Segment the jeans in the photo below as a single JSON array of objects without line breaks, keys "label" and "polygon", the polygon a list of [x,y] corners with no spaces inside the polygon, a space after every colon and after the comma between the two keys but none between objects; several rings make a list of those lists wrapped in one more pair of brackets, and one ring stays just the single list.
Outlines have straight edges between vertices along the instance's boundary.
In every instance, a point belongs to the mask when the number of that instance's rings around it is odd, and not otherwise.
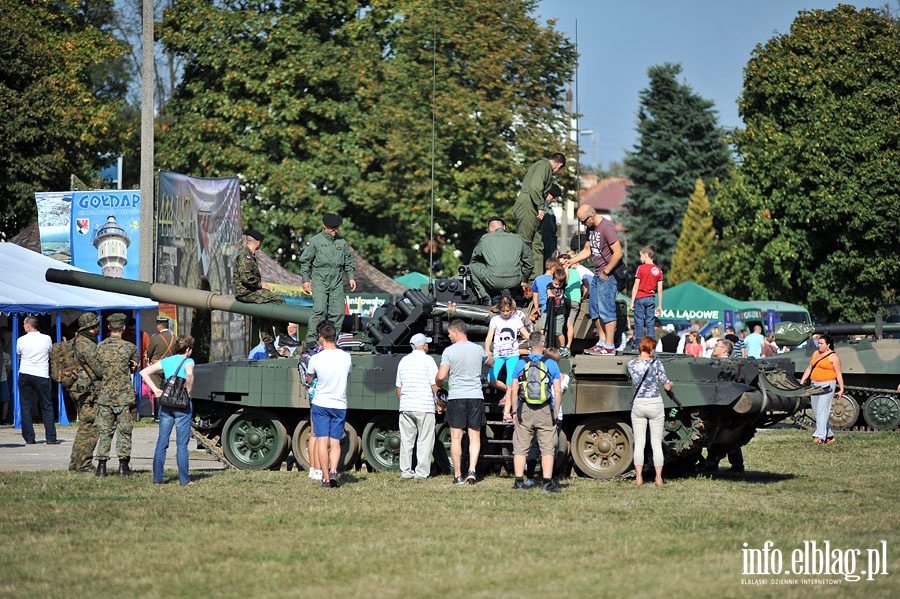
[{"label": "jeans", "polygon": [[655,339],[655,296],[647,296],[647,297],[636,299],[634,303],[634,313],[635,345],[638,346],[643,336],[648,336]]},{"label": "jeans", "polygon": [[617,283],[614,276],[610,275],[608,279],[604,281],[599,274],[592,278],[590,287],[589,304],[590,316],[592,320],[598,319],[603,323],[616,321],[617,318],[615,300],[617,292]]},{"label": "jeans", "polygon": [[816,428],[813,436],[823,441],[833,437],[833,431],[829,420],[834,394],[836,383],[834,380],[827,382],[812,382],[813,387],[828,388],[828,392],[818,395],[813,395],[810,399],[816,422]]},{"label": "jeans", "polygon": [[47,442],[55,442],[57,437],[54,412],[51,397],[50,379],[29,374],[19,373],[18,382],[20,397],[20,404],[22,431],[22,436],[27,443],[35,443],[35,433],[33,425],[32,408],[35,398],[41,413],[45,432],[45,438]]},{"label": "jeans", "polygon": [[176,433],[176,458],[179,480],[180,484],[185,485],[190,482],[188,445],[190,438],[192,415],[192,409],[180,410],[160,406],[159,413],[159,434],[153,458],[153,483],[163,483],[164,467],[171,434],[174,426]]}]

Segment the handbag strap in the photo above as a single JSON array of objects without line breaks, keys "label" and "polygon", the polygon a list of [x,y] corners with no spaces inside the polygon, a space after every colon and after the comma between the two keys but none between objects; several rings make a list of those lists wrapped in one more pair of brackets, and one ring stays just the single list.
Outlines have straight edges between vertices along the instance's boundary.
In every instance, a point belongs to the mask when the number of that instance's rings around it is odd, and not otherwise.
[{"label": "handbag strap", "polygon": [[178,372],[179,372],[184,364],[188,358],[188,356],[185,356],[185,357],[181,362],[177,368],[172,376],[178,377]]},{"label": "handbag strap", "polygon": [[835,352],[831,351],[830,351],[812,365],[810,369],[810,374],[811,376],[813,372],[820,362],[827,358]]},{"label": "handbag strap", "polygon": [[653,367],[653,363],[657,360],[651,360],[640,381],[638,386],[636,388],[632,400],[632,405],[645,380],[649,371]]}]

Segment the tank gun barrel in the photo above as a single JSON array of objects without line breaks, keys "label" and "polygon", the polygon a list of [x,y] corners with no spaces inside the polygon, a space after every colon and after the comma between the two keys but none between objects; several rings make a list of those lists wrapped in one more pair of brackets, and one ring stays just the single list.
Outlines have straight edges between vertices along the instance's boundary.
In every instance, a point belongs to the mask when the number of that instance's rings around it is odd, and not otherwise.
[{"label": "tank gun barrel", "polygon": [[210,291],[188,289],[168,284],[131,280],[69,270],[55,269],[48,269],[45,276],[47,281],[55,283],[118,293],[151,299],[157,301],[206,310],[220,310],[288,322],[307,323],[310,308],[283,304],[256,304],[240,302],[233,296],[220,294]]}]

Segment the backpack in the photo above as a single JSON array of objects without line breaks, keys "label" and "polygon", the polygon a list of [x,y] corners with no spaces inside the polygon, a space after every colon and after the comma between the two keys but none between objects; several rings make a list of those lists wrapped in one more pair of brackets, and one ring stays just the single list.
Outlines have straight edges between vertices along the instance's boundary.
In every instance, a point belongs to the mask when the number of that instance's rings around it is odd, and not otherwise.
[{"label": "backpack", "polygon": [[55,343],[51,346],[50,359],[50,375],[52,379],[67,389],[71,388],[78,378],[78,374],[82,367],[75,354],[75,337],[71,339]]},{"label": "backpack", "polygon": [[529,404],[536,406],[542,405],[550,401],[551,397],[551,377],[544,357],[537,360],[528,359],[525,365],[523,372],[520,376],[519,398]]}]

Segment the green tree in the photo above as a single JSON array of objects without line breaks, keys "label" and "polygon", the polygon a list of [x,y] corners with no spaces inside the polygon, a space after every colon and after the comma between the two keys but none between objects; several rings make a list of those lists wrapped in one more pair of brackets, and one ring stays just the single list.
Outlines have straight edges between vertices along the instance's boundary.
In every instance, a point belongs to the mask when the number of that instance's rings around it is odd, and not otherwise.
[{"label": "green tree", "polygon": [[835,320],[869,320],[883,303],[896,301],[900,267],[896,243],[900,227],[900,101],[896,88],[900,77],[900,33],[897,20],[882,12],[842,5],[831,11],[801,12],[788,33],[757,47],[745,71],[744,91],[738,105],[747,128],[735,130],[733,140],[741,160],[738,176],[724,183],[713,205],[714,216],[722,225],[721,253],[715,279],[723,290],[744,299],[777,299],[805,304],[816,317]]},{"label": "green tree", "polygon": [[670,270],[666,275],[667,285],[672,286],[688,280],[703,286],[709,286],[710,280],[707,268],[716,239],[709,199],[702,179],[697,179],[694,191],[690,196],[678,239]]},{"label": "green tree", "polygon": [[665,272],[670,265],[689,197],[698,178],[710,181],[725,177],[731,163],[724,132],[719,125],[713,103],[694,93],[691,87],[676,80],[681,71],[680,65],[667,63],[649,68],[649,87],[641,91],[637,125],[638,139],[633,151],[625,157],[625,176],[634,184],[624,205],[622,221],[626,229],[629,264],[638,264],[638,249],[648,243],[655,245],[659,251],[657,262]]},{"label": "green tree", "polygon": [[[346,219],[342,232],[365,257],[387,272],[429,268],[427,250],[433,232],[436,266],[451,269],[467,258],[492,213],[510,214],[522,175],[534,159],[569,147],[561,144],[567,125],[561,92],[572,71],[575,50],[562,34],[528,16],[537,4],[532,0],[491,3],[476,1],[377,0],[372,2],[183,0],[166,12],[164,40],[168,47],[185,58],[185,76],[167,112],[175,120],[160,133],[157,162],[167,168],[206,177],[240,173],[246,181],[241,195],[246,224],[275,233],[266,238],[266,249],[291,268],[298,249],[297,237],[308,237],[320,230],[322,212],[336,211]],[[434,231],[430,231],[432,188],[432,125],[434,129]],[[432,122],[432,86],[436,118]]]},{"label": "green tree", "polygon": [[92,181],[97,170],[110,159],[101,156],[120,153],[127,129],[119,123],[129,79],[123,62],[124,46],[109,33],[113,15],[111,0],[0,0],[0,115],[0,198],[0,236],[10,237],[36,220],[35,191],[68,190],[70,174]]}]

